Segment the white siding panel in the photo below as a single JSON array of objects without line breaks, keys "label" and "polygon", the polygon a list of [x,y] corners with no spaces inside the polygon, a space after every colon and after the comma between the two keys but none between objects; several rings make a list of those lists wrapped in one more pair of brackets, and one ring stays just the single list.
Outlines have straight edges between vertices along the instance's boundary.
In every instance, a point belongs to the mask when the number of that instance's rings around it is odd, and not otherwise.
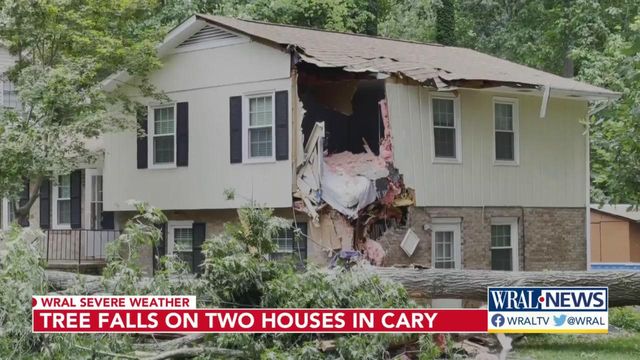
[{"label": "white siding panel", "polygon": [[10,54],[7,48],[3,46],[0,46],[0,74],[1,74],[7,71],[10,67],[14,65],[16,58]]},{"label": "white siding panel", "polygon": [[493,159],[493,96],[506,96],[502,94],[479,91],[460,91],[462,130],[462,164],[433,164],[431,157],[432,144],[429,109],[429,92],[421,87],[388,81],[387,88],[394,145],[394,162],[404,176],[407,185],[416,190],[417,205],[422,206],[509,206],[574,207],[585,206],[585,182],[586,162],[584,127],[580,122],[586,116],[587,102],[576,100],[550,99],[546,119],[538,118],[542,97],[519,95],[520,145],[520,163],[516,166],[505,166],[495,165]]},{"label": "white siding panel", "polygon": [[[125,204],[128,199],[142,200],[163,209],[212,209],[235,208],[245,205],[252,199],[269,207],[291,207],[291,174],[292,168],[290,160],[256,164],[230,164],[229,145],[229,97],[254,92],[287,90],[291,93],[291,81],[289,77],[289,56],[279,51],[257,43],[249,43],[172,55],[166,62],[164,67],[151,77],[152,83],[166,91],[172,101],[189,101],[189,166],[170,169],[136,169],[136,137],[133,131],[106,135],[105,140],[104,193],[106,210],[128,210],[132,208]],[[235,189],[237,199],[230,201],[225,199],[223,193],[225,189]]]}]

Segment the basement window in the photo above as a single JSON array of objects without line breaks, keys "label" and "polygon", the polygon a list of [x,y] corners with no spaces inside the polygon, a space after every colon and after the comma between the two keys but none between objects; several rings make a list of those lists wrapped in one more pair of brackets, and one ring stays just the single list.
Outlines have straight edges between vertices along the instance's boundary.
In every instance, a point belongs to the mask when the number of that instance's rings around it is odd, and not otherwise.
[{"label": "basement window", "polygon": [[517,218],[493,218],[491,228],[491,270],[511,271],[518,270],[518,225]]}]

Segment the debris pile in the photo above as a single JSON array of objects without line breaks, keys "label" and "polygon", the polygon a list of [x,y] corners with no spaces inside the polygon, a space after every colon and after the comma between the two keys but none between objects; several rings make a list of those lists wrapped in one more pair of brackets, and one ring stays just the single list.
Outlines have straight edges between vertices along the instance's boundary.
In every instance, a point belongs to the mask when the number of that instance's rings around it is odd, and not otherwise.
[{"label": "debris pile", "polygon": [[405,187],[401,174],[393,164],[393,147],[391,125],[387,103],[384,93],[384,82],[367,80],[360,82],[350,80],[344,82],[349,91],[335,91],[338,97],[345,94],[352,96],[352,106],[346,106],[344,99],[333,98],[317,88],[340,89],[339,84],[302,84],[300,98],[305,111],[301,129],[304,137],[304,159],[298,164],[294,209],[308,213],[316,227],[333,229],[334,234],[328,242],[335,252],[357,250],[373,264],[379,266],[384,265],[385,253],[382,244],[377,241],[385,231],[406,221],[406,208],[415,203],[413,191]]}]

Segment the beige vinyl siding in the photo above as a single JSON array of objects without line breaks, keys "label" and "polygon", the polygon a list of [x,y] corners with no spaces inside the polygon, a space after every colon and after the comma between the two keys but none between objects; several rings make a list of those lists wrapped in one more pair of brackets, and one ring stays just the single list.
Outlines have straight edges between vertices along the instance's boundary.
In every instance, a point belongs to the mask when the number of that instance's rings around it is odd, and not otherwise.
[{"label": "beige vinyl siding", "polygon": [[[394,160],[408,186],[416,189],[417,206],[509,206],[550,207],[582,207],[586,205],[586,145],[585,128],[581,121],[586,117],[587,101],[550,98],[546,118],[540,120],[539,115],[542,97],[530,95],[517,95],[474,90],[458,90],[461,108],[462,153],[461,164],[434,164],[432,160],[432,141],[429,91],[423,87],[403,84],[389,79],[386,90],[389,106],[394,146]],[[519,166],[494,165],[493,97],[517,98],[519,102]]]},{"label": "beige vinyl siding", "polygon": [[[212,209],[235,208],[248,204],[249,198],[270,207],[291,207],[291,160],[253,164],[230,164],[229,97],[252,93],[288,90],[291,98],[290,60],[289,55],[276,49],[254,42],[238,44],[171,55],[165,59],[163,68],[151,76],[151,82],[165,91],[174,102],[189,101],[189,166],[166,169],[136,169],[136,138],[133,132],[106,135],[105,140],[106,153],[104,163],[104,210],[127,210],[132,208],[125,203],[129,199],[143,200],[164,209]],[[237,195],[234,201],[225,200],[224,189],[234,189]]]}]

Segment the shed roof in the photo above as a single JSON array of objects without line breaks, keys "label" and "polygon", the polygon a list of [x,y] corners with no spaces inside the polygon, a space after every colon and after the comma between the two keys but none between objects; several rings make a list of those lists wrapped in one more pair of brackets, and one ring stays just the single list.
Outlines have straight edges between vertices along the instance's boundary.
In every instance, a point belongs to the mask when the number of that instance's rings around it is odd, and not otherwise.
[{"label": "shed roof", "polygon": [[590,209],[602,212],[607,214],[625,218],[632,221],[640,221],[640,210],[634,210],[630,204],[625,204],[603,205],[601,206],[596,204],[592,204]]},{"label": "shed roof", "polygon": [[582,82],[552,74],[466,48],[439,45],[354,34],[319,30],[218,16],[199,14],[195,17],[208,23],[239,32],[256,39],[286,48],[294,48],[304,61],[323,67],[336,67],[355,72],[367,71],[392,74],[407,77],[424,84],[440,88],[463,87],[491,87],[498,86],[548,88],[593,98],[618,98],[618,93]]}]

